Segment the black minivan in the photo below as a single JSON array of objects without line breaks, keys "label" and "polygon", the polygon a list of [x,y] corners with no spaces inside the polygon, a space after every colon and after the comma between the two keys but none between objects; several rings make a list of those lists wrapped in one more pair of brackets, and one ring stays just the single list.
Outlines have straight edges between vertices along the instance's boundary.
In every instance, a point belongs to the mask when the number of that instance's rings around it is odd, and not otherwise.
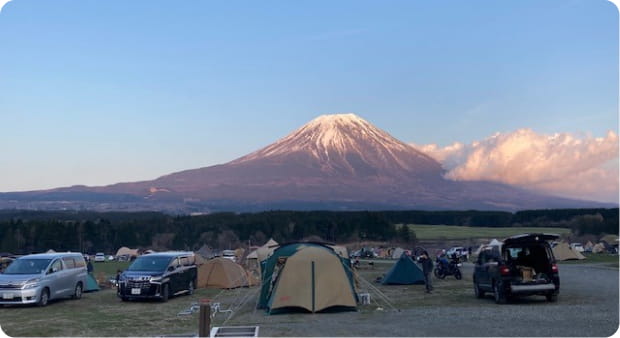
[{"label": "black minivan", "polygon": [[504,303],[509,299],[520,296],[535,295],[544,295],[548,301],[556,301],[559,293],[560,284],[558,268],[549,241],[555,240],[560,237],[554,234],[534,233],[513,236],[505,239],[502,245],[489,245],[482,248],[475,264],[473,277],[474,291],[477,298],[482,298],[486,292],[492,292],[496,303]]},{"label": "black minivan", "polygon": [[121,300],[125,301],[135,299],[156,298],[166,302],[170,296],[182,294],[193,294],[196,285],[197,277],[197,270],[194,253],[190,252],[161,252],[139,256],[119,277],[117,295]]}]

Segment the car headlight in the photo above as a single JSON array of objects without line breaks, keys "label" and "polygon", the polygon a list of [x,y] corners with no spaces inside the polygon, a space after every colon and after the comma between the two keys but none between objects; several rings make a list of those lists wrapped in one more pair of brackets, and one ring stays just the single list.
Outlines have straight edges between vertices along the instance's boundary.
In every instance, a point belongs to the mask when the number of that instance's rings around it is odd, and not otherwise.
[{"label": "car headlight", "polygon": [[22,289],[29,289],[34,288],[39,286],[39,278],[34,278],[36,279],[31,279],[23,283],[25,284],[22,287]]},{"label": "car headlight", "polygon": [[150,277],[150,282],[161,282],[162,280],[162,276],[152,276],[154,277]]}]

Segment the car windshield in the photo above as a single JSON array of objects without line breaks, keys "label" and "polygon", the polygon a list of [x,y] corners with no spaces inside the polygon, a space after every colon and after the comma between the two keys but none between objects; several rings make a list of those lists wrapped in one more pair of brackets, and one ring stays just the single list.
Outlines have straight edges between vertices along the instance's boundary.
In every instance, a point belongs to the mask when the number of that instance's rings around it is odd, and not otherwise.
[{"label": "car windshield", "polygon": [[164,271],[168,265],[171,259],[170,257],[164,257],[158,256],[153,257],[143,256],[136,259],[133,264],[132,263],[126,271]]},{"label": "car windshield", "polygon": [[44,271],[50,263],[51,259],[17,259],[6,268],[3,274],[38,274]]}]

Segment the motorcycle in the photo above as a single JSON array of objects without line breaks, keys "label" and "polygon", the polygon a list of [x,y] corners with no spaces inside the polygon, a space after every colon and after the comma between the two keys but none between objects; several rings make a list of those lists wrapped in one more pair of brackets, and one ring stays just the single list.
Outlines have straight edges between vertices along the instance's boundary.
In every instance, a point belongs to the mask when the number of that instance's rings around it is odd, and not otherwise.
[{"label": "motorcycle", "polygon": [[434,274],[438,279],[443,279],[447,276],[452,275],[458,280],[462,279],[462,275],[460,269],[461,263],[454,259],[448,262],[445,258],[443,259],[437,258],[436,265],[434,270]]}]

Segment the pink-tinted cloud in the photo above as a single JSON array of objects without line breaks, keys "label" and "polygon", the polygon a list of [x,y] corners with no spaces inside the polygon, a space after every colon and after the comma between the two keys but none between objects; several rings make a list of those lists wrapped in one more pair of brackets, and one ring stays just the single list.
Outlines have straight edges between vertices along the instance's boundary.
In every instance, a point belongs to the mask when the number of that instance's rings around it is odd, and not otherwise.
[{"label": "pink-tinted cloud", "polygon": [[434,144],[414,146],[440,161],[447,171],[446,177],[455,180],[490,180],[514,185],[556,195],[574,198],[618,202],[618,153],[618,135],[610,130],[605,137],[578,136],[568,133],[559,133],[551,135],[539,134],[530,129],[521,129],[508,133],[497,133],[483,140],[474,142],[468,145],[457,142],[443,148]]}]

